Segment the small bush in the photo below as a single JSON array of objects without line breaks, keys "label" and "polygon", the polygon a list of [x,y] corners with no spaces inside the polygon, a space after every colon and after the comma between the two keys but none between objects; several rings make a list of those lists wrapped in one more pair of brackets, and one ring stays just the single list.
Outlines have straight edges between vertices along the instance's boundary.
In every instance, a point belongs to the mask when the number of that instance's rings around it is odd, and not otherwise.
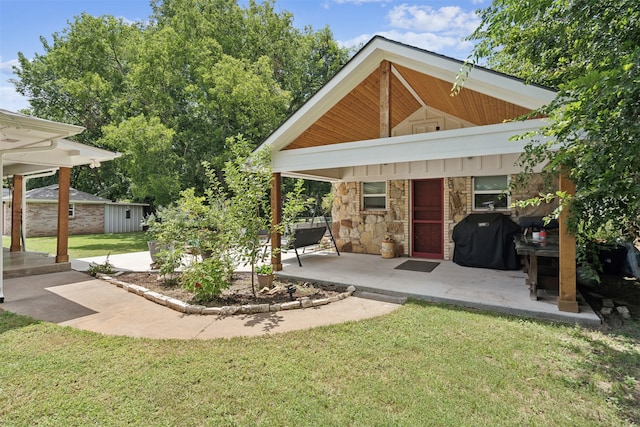
[{"label": "small bush", "polygon": [[232,268],[222,260],[216,257],[212,257],[193,264],[183,272],[180,279],[183,288],[192,292],[194,292],[198,301],[205,302],[220,294],[223,290],[229,286],[232,274]]},{"label": "small bush", "polygon": [[104,262],[105,263],[100,264],[92,263],[87,270],[87,273],[95,277],[99,274],[115,274],[115,268],[109,261],[109,256],[108,254]]}]

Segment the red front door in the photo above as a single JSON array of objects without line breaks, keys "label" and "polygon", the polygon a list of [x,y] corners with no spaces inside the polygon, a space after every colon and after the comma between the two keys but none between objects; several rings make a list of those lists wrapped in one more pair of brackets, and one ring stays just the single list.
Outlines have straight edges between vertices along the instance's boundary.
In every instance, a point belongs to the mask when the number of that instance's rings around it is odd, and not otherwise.
[{"label": "red front door", "polygon": [[427,180],[412,181],[412,188],[413,199],[412,208],[412,214],[413,256],[418,257],[444,259],[444,213],[443,204],[444,198],[443,179],[429,179]]}]

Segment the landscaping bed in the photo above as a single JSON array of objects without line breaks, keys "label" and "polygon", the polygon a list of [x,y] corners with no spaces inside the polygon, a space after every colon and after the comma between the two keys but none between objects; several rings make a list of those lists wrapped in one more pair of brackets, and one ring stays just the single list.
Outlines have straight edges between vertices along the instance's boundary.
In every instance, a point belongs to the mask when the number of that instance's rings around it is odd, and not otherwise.
[{"label": "landscaping bed", "polygon": [[223,290],[220,295],[206,301],[197,300],[194,293],[182,288],[176,279],[167,283],[157,272],[123,273],[115,277],[103,275],[101,277],[118,285],[155,302],[191,314],[231,314],[251,312],[260,312],[312,307],[338,301],[350,295],[355,289],[350,289],[345,292],[334,288],[330,288],[309,282],[288,281],[277,278],[273,281],[273,286],[260,289],[256,280],[256,296],[253,296],[250,273],[234,273],[231,286]]}]

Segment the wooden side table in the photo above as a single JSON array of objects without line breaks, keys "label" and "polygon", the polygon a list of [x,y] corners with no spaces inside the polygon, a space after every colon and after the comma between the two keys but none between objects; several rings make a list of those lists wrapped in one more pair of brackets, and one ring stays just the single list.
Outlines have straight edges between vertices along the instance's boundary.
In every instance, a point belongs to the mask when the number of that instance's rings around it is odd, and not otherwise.
[{"label": "wooden side table", "polygon": [[547,238],[545,242],[535,241],[522,236],[515,241],[516,254],[524,256],[525,262],[525,268],[528,276],[526,283],[530,291],[530,297],[533,301],[538,299],[538,291],[541,289],[558,289],[558,273],[545,275],[541,273],[541,268],[538,262],[538,257],[559,258],[559,246],[557,238]]}]

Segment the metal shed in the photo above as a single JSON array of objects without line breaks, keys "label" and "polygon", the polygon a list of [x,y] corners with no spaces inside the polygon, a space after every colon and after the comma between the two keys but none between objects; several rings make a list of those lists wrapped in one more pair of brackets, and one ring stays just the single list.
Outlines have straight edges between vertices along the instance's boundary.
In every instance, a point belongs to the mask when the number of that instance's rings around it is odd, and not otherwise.
[{"label": "metal shed", "polygon": [[145,204],[125,203],[111,203],[105,204],[104,219],[104,233],[121,233],[141,231],[144,217],[144,212]]}]

